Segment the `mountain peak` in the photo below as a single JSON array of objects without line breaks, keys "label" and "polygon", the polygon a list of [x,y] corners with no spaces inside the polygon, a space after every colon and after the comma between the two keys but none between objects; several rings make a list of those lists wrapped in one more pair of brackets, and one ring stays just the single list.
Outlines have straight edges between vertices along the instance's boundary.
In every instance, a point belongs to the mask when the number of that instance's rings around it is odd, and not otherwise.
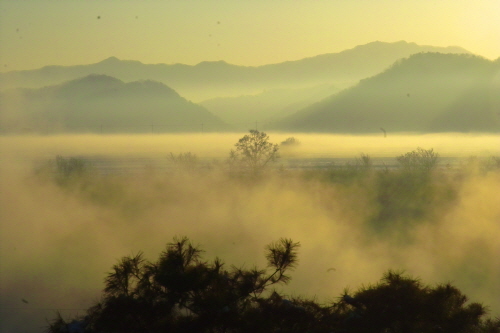
[{"label": "mountain peak", "polygon": [[220,61],[205,61],[201,62],[194,66],[199,67],[210,67],[225,66],[229,65],[226,61],[222,60],[218,60]]},{"label": "mountain peak", "polygon": [[280,130],[317,132],[376,133],[382,127],[395,132],[445,132],[450,131],[465,132],[469,131],[488,132],[498,132],[498,120],[491,111],[495,106],[491,99],[493,88],[492,81],[495,71],[494,63],[479,56],[468,54],[446,54],[438,52],[421,52],[399,60],[386,70],[374,76],[361,80],[359,84],[301,110],[285,119]]},{"label": "mountain peak", "polygon": [[91,74],[84,77],[79,78],[68,81],[58,86],[60,93],[74,92],[77,95],[88,93],[90,91],[95,91],[103,88],[104,87],[108,88],[120,85],[124,83],[120,80],[114,77],[102,74]]},{"label": "mountain peak", "polygon": [[100,62],[98,63],[116,63],[120,62],[120,59],[116,58],[118,57],[112,56],[108,58],[107,58]]},{"label": "mountain peak", "polygon": [[351,49],[346,50],[342,52],[354,51],[354,50],[358,51],[364,49],[376,50],[384,48],[385,49],[396,49],[405,50],[409,52],[418,51],[423,52],[427,52],[454,53],[466,53],[470,54],[471,52],[461,47],[455,46],[443,46],[421,45],[414,42],[408,42],[404,40],[402,40],[395,42],[390,42],[376,41],[365,44],[359,45]]}]

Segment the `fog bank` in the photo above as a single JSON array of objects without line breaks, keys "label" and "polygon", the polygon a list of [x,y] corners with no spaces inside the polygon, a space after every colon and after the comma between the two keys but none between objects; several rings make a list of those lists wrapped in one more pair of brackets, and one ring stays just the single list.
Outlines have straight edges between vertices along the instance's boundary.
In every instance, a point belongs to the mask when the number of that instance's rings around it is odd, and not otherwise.
[{"label": "fog bank", "polygon": [[[65,316],[81,313],[99,298],[105,275],[120,257],[144,251],[146,259],[155,260],[172,237],[185,235],[206,250],[205,258],[210,261],[217,255],[229,265],[265,266],[264,247],[282,236],[301,243],[298,266],[284,292],[293,295],[315,296],[322,302],[333,301],[347,286],[354,290],[363,284],[375,283],[387,269],[403,269],[430,284],[450,281],[473,300],[489,306],[493,315],[500,314],[500,292],[497,287],[500,279],[500,196],[500,171],[484,170],[471,163],[441,180],[456,191],[450,204],[442,207],[431,206],[433,220],[410,224],[396,224],[383,232],[376,231],[366,222],[379,210],[368,180],[347,185],[318,180],[307,180],[288,170],[277,172],[253,181],[228,177],[226,172],[217,168],[187,172],[157,168],[146,165],[141,173],[108,175],[92,172],[77,181],[58,185],[49,174],[35,173],[45,161],[53,160],[56,155],[85,157],[92,156],[147,156],[168,164],[167,153],[192,152],[205,161],[219,160],[220,165],[242,133],[229,134],[106,136],[93,135],[32,137],[28,136],[5,136],[0,138],[1,157],[0,164],[0,228],[1,314],[2,332],[40,332],[46,318],[52,319],[57,309]],[[432,148],[443,156],[500,156],[498,136],[463,135],[387,136],[322,136],[293,134],[302,143],[292,152],[284,152],[300,159],[327,156],[356,158],[361,152],[377,157],[396,156],[419,147]],[[271,141],[279,143],[291,134],[271,134]]]}]

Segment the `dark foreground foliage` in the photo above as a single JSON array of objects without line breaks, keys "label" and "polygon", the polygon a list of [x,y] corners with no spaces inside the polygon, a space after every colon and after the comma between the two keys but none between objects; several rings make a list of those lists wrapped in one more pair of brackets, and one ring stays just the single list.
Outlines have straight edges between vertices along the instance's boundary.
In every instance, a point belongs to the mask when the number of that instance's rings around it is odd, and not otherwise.
[{"label": "dark foreground foliage", "polygon": [[195,246],[186,238],[180,238],[167,245],[156,262],[150,262],[144,259],[141,253],[121,259],[106,277],[103,297],[100,302],[88,309],[85,316],[66,321],[58,313],[45,332],[86,332],[132,333],[145,332],[253,332],[287,332],[418,333],[500,332],[500,319],[485,319],[485,307],[477,303],[467,303],[467,297],[452,285],[447,284],[430,287],[402,273],[390,271],[376,284],[363,287],[350,295],[346,292],[337,301],[330,304],[320,304],[313,300],[297,298],[288,298],[272,289],[272,286],[289,282],[288,272],[297,265],[297,251],[300,245],[289,239],[282,239],[266,247],[267,269],[245,269],[234,267],[227,268],[218,257],[212,263],[201,259],[202,250]]}]

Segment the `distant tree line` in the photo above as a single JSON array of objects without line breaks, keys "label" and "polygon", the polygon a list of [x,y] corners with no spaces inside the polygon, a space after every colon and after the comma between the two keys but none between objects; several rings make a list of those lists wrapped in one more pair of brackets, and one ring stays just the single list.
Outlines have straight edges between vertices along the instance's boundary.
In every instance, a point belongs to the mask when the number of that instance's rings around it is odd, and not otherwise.
[{"label": "distant tree line", "polygon": [[[340,165],[332,165],[325,168],[300,170],[292,175],[306,181],[317,181],[347,186],[356,185],[367,189],[371,192],[370,200],[373,200],[377,208],[369,218],[369,222],[376,231],[382,231],[398,222],[409,226],[416,221],[432,221],[436,206],[442,209],[454,203],[460,183],[449,172],[449,167],[439,167],[439,154],[432,149],[419,148],[396,157],[397,168],[389,168],[383,165],[375,168],[370,155],[362,154],[353,161]],[[288,153],[301,144],[296,138],[291,137],[278,144],[270,142],[270,138],[266,133],[251,129],[248,134],[239,139],[229,153],[228,159],[223,162],[202,162],[193,152],[167,154],[166,159],[171,171],[195,175],[215,169],[223,169],[230,178],[247,180],[252,182],[258,177],[265,177],[271,170],[286,171],[283,167],[278,168],[272,167],[280,158],[280,149]],[[78,186],[95,182],[92,176],[92,165],[80,157],[67,157],[57,156],[54,161],[49,162],[39,173],[49,174],[58,184],[64,187]],[[493,157],[481,165],[484,172],[491,170],[500,170],[500,157]],[[87,192],[93,190],[105,190],[106,181],[102,178],[97,186],[84,186]],[[91,198],[104,198],[104,193],[90,193]],[[462,171],[456,170],[457,175]],[[287,177],[293,174],[288,172]]]}]

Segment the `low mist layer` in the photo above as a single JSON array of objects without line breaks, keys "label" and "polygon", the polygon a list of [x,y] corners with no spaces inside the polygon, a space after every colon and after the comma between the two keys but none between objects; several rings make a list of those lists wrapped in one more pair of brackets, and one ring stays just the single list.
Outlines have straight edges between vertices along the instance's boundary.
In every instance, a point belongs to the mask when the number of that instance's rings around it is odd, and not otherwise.
[{"label": "low mist layer", "polygon": [[[174,236],[186,236],[207,251],[205,258],[221,257],[228,265],[264,266],[264,246],[284,236],[301,243],[298,268],[293,272],[291,283],[283,290],[290,295],[316,296],[323,303],[340,296],[343,288],[376,282],[387,269],[403,269],[429,283],[452,282],[473,300],[490,306],[492,316],[500,313],[500,294],[496,288],[500,275],[498,256],[500,252],[500,199],[497,192],[500,187],[499,167],[485,163],[492,156],[499,156],[498,136],[453,135],[397,136],[359,136],[297,135],[300,145],[282,152],[284,169],[272,170],[257,179],[228,173],[224,160],[242,133],[224,135],[50,136],[45,137],[5,136],[0,138],[2,156],[0,164],[1,282],[1,331],[38,331],[59,309],[64,317],[82,312],[99,298],[105,275],[121,256],[142,252],[152,260]],[[443,157],[461,157],[461,161],[453,166],[440,165],[422,187],[415,185],[420,193],[408,193],[401,181],[408,175],[380,176],[381,170],[353,174],[348,166],[304,171],[286,169],[286,158],[342,157],[355,159],[362,153],[375,157],[395,157],[419,147],[433,149]],[[170,169],[145,164],[140,171],[104,174],[91,165],[78,177],[60,179],[50,167],[57,155],[85,160],[95,156],[138,156],[155,158]],[[191,152],[201,160],[190,168],[176,168],[167,157],[170,152],[175,154]],[[279,143],[291,135],[273,135],[271,141]],[[387,207],[403,214],[383,215]],[[397,198],[407,198],[418,206],[416,211],[409,203]]]}]

